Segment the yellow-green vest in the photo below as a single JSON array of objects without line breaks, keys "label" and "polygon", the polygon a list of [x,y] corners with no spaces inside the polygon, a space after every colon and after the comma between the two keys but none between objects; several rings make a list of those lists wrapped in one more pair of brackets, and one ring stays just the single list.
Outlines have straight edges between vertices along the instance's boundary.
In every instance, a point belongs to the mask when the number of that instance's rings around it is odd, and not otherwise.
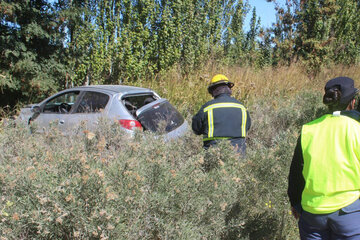
[{"label": "yellow-green vest", "polygon": [[321,117],[303,126],[301,134],[301,143],[304,161],[303,174],[305,181],[305,186],[302,195],[302,208],[306,211],[315,214],[324,214],[334,212],[350,204],[360,197],[360,123],[349,117],[334,113],[334,115],[328,114]]}]

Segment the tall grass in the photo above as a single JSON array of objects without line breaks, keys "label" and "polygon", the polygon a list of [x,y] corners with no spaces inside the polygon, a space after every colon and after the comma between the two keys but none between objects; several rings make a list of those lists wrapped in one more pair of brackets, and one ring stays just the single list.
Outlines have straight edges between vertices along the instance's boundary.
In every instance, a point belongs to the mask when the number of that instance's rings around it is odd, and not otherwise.
[{"label": "tall grass", "polygon": [[233,95],[237,98],[245,103],[249,108],[256,99],[266,99],[266,101],[275,103],[278,99],[275,97],[280,96],[288,98],[300,92],[308,90],[323,92],[323,88],[326,82],[330,79],[339,76],[347,76],[353,78],[356,84],[360,87],[360,68],[357,66],[333,66],[328,68],[324,68],[317,77],[309,76],[307,73],[300,65],[293,65],[289,67],[270,68],[260,69],[220,66],[217,64],[209,64],[197,72],[183,76],[180,74],[180,70],[175,68],[165,73],[160,74],[149,81],[142,81],[135,83],[126,83],[154,89],[163,97],[167,98],[173,103],[185,114],[193,114],[199,109],[202,104],[211,99],[207,91],[207,87],[212,76],[219,73],[225,74],[229,79],[235,83],[233,90]]},{"label": "tall grass", "polygon": [[189,121],[191,116],[203,102],[209,99],[206,89],[209,77],[218,72],[226,73],[236,84],[234,94],[247,104],[252,118],[252,127],[248,137],[247,157],[243,158],[235,153],[226,141],[217,147],[203,152],[201,137],[196,136],[189,131],[187,135],[173,142],[166,142],[150,133],[136,133],[134,137],[125,136],[119,127],[103,121],[95,133],[79,128],[80,135],[65,136],[55,128],[43,134],[31,134],[25,126],[1,123],[0,129],[0,239],[291,239],[298,239],[296,222],[290,214],[290,209],[286,194],[288,169],[301,125],[325,112],[321,102],[322,87],[327,79],[340,75],[355,77],[348,72],[324,72],[319,79],[310,81],[299,69],[271,69],[255,72],[248,69],[213,69],[207,77],[200,72],[183,80],[175,71],[159,77],[156,81],[142,83],[156,90],[176,105]]}]

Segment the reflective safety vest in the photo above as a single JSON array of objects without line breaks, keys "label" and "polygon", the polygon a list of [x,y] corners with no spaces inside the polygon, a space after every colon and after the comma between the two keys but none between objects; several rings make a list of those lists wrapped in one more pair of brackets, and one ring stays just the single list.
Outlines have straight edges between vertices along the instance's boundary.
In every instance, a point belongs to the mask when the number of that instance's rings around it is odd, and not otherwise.
[{"label": "reflective safety vest", "polygon": [[[238,109],[241,111],[241,115],[242,119],[244,119],[238,127],[242,128],[241,129],[240,133],[241,132],[239,137],[246,137],[246,125],[247,113],[246,109],[242,104],[229,102],[226,102],[222,103],[217,103],[207,106],[209,107],[204,108],[204,113],[207,113],[208,123],[208,130],[207,137],[204,137],[203,141],[205,141],[222,138],[227,138],[225,137],[218,137],[214,136],[214,131],[215,123],[216,123],[220,124],[218,120],[217,122],[215,118],[214,120],[214,111],[221,109],[228,108],[229,111],[233,111],[235,110],[230,108],[233,108]],[[230,126],[230,121],[233,121],[233,119],[225,119],[226,123],[227,121]]]},{"label": "reflective safety vest", "polygon": [[305,186],[302,195],[301,206],[306,211],[315,214],[325,214],[334,212],[352,203],[360,197],[360,123],[353,119],[347,116],[327,114],[303,126],[301,134],[301,142],[304,164],[302,173],[305,180]]},{"label": "reflective safety vest", "polygon": [[202,134],[204,142],[209,141],[220,139],[245,138],[251,124],[250,116],[244,105],[231,96],[223,94],[218,97],[212,100],[205,104],[193,118],[192,127],[196,134]]}]

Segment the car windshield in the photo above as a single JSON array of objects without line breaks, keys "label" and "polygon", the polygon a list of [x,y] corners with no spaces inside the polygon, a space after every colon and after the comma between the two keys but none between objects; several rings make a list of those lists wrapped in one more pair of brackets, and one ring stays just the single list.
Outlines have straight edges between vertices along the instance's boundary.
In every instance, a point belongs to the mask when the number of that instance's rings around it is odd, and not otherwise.
[{"label": "car windshield", "polygon": [[162,101],[164,102],[157,103],[148,108],[144,107],[146,109],[141,109],[137,117],[140,122],[145,130],[149,130],[153,132],[163,131],[168,132],[172,131],[180,126],[184,123],[184,119],[178,111],[167,101]]}]

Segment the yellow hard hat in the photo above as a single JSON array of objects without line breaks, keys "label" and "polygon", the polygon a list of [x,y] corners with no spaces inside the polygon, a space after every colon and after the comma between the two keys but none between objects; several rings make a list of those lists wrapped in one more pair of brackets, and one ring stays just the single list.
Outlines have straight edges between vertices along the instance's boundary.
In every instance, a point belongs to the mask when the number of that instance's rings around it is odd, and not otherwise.
[{"label": "yellow hard hat", "polygon": [[216,75],[212,78],[210,83],[208,87],[208,90],[210,94],[212,89],[212,88],[217,85],[222,84],[227,84],[231,89],[234,85],[234,83],[230,82],[228,78],[224,75],[222,74],[218,74]]}]

